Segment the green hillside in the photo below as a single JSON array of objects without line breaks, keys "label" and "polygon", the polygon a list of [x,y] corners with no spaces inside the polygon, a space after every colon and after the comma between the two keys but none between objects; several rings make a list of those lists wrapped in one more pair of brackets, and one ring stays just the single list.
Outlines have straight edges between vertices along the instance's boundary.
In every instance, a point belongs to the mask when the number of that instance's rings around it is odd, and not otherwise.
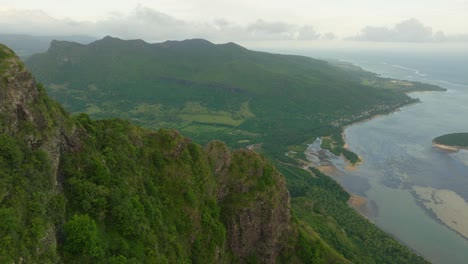
[{"label": "green hillside", "polygon": [[370,223],[345,204],[349,195],[334,181],[316,170],[306,171],[284,165],[277,170],[268,160],[251,150],[231,150],[223,143],[214,141],[202,147],[172,130],[153,131],[141,128],[119,119],[93,120],[86,114],[71,116],[57,103],[46,95],[44,88],[36,83],[31,75],[11,50],[0,44],[0,131],[0,263],[352,263],[427,263]]},{"label": "green hillside", "polygon": [[140,40],[124,41],[110,36],[88,45],[66,42],[54,42],[46,53],[33,56],[27,61],[27,65],[52,96],[73,113],[86,112],[93,118],[121,117],[141,126],[154,129],[165,127],[176,128],[199,143],[204,144],[215,138],[223,140],[233,147],[243,147],[254,144],[260,144],[265,153],[286,161],[284,154],[290,146],[300,144],[312,138],[333,134],[340,135],[342,126],[378,113],[387,112],[414,101],[403,93],[409,89],[440,89],[426,84],[419,87],[413,83],[396,83],[359,70],[305,57],[264,53],[248,50],[233,43],[216,45],[201,39],[150,44]]}]

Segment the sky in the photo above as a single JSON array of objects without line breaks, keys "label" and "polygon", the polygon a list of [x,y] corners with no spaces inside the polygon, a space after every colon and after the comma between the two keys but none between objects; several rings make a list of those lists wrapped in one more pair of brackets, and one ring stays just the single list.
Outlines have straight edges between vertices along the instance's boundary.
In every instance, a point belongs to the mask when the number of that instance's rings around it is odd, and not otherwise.
[{"label": "sky", "polygon": [[140,38],[150,42],[162,41],[169,39],[204,38],[214,42],[241,41],[279,43],[283,41],[346,41],[380,43],[444,43],[449,42],[468,43],[468,0],[329,0],[325,1],[307,0],[128,0],[39,0],[0,0],[0,33],[15,33],[39,35],[90,35],[98,38],[107,35],[129,39]]}]

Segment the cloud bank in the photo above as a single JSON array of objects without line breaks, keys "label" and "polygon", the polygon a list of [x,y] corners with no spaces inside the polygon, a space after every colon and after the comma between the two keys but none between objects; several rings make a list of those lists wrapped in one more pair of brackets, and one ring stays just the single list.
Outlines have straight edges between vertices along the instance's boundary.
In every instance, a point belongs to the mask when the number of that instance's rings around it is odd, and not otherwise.
[{"label": "cloud bank", "polygon": [[260,19],[246,25],[241,25],[222,19],[206,22],[196,22],[181,20],[147,7],[139,6],[127,14],[119,13],[110,13],[107,18],[95,22],[83,21],[76,21],[69,19],[56,19],[39,10],[16,10],[0,11],[0,33],[17,34],[46,35],[91,35],[97,37],[108,35],[129,39],[134,38],[140,38],[150,41],[157,41],[171,39],[204,38],[215,41],[233,41],[278,40],[313,40],[334,38],[334,34],[328,33],[322,34],[317,32],[312,25],[302,25],[290,24],[278,21],[266,21]]},{"label": "cloud bank", "polygon": [[368,26],[362,29],[360,33],[356,36],[349,38],[351,40],[378,42],[402,42],[421,43],[434,42],[457,41],[468,41],[468,35],[447,35],[442,31],[435,31],[430,27],[425,25],[416,19],[412,18],[412,19],[405,20],[397,24],[393,28]]},{"label": "cloud bank", "polygon": [[[70,19],[57,19],[40,10],[0,10],[0,33],[15,34],[46,35],[88,35],[98,38],[109,35],[126,39],[143,39],[150,42],[164,41],[169,39],[176,40],[192,38],[203,38],[217,42],[240,41],[278,41],[291,40],[308,41],[341,39],[332,32],[318,32],[313,25],[304,25],[287,23],[282,21],[268,21],[261,19],[243,25],[223,19],[217,19],[210,21],[191,21],[183,20],[144,6],[140,5],[128,13],[110,13],[106,18],[96,21],[78,21]],[[397,24],[392,27],[384,27],[368,26],[364,28],[356,35],[345,40],[380,42],[407,42],[420,43],[443,42],[468,42],[468,34],[462,35],[447,35],[441,31],[435,31],[430,27],[425,25],[416,19],[408,19]]]}]

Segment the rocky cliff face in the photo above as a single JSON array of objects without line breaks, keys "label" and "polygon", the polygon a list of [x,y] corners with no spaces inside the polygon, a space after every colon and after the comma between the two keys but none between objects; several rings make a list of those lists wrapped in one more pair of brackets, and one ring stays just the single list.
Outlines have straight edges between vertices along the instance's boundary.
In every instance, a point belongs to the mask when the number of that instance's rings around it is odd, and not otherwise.
[{"label": "rocky cliff face", "polygon": [[39,127],[44,128],[44,121],[38,120],[38,113],[33,113],[29,106],[39,103],[39,92],[34,81],[34,80],[29,72],[25,70],[24,65],[15,56],[13,52],[4,46],[0,46],[0,52],[2,52],[3,60],[1,61],[3,69],[1,73],[2,81],[1,79],[0,110],[2,117],[2,121],[4,121],[3,132],[13,133],[13,134],[17,133],[20,127],[20,123],[26,121],[39,125]]},{"label": "rocky cliff face", "polygon": [[79,134],[84,132],[76,127],[70,120],[69,114],[65,112],[61,106],[48,98],[41,86],[37,85],[34,78],[15,54],[11,50],[0,44],[0,49],[3,59],[1,63],[3,69],[0,73],[1,77],[0,84],[0,108],[1,124],[0,128],[3,133],[7,133],[19,137],[27,143],[31,149],[43,149],[49,156],[51,160],[55,181],[58,185],[58,176],[60,155],[66,152],[79,149],[80,144]]},{"label": "rocky cliff face", "polygon": [[274,263],[278,255],[285,246],[285,242],[291,231],[291,222],[289,194],[286,189],[284,178],[276,170],[271,164],[258,154],[250,150],[239,150],[231,153],[223,143],[216,141],[211,143],[206,147],[218,186],[218,193],[217,197],[222,209],[224,220],[227,227],[227,242],[230,249],[242,260],[255,259],[263,263]]},{"label": "rocky cliff face", "polygon": [[[4,212],[3,217],[10,217],[23,226],[5,227],[1,236],[11,242],[1,245],[8,251],[9,247],[17,248],[19,257],[14,262],[28,262],[36,257],[40,258],[53,252],[57,245],[56,235],[57,231],[52,222],[45,217],[48,204],[52,202],[54,196],[61,192],[60,171],[60,164],[61,156],[68,152],[78,151],[81,144],[79,135],[85,133],[71,121],[68,114],[55,102],[48,98],[41,86],[37,85],[33,77],[27,70],[17,56],[7,47],[0,45],[0,130],[2,137],[2,159],[0,171],[3,172],[0,182],[0,211]],[[21,243],[14,243],[15,239],[29,241],[32,252],[27,252]],[[0,262],[8,263],[13,260],[0,253]],[[17,153],[17,160],[13,163],[11,159],[4,158]],[[39,210],[37,213],[31,210]]]}]

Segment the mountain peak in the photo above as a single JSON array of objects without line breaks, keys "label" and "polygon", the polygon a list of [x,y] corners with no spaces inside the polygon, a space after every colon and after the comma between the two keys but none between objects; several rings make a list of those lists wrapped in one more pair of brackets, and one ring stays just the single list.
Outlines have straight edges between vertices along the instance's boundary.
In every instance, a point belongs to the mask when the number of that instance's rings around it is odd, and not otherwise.
[{"label": "mountain peak", "polygon": [[120,42],[124,42],[126,40],[119,39],[121,38],[113,37],[108,35],[101,39],[99,39],[89,44],[92,45],[107,44]]},{"label": "mountain peak", "polygon": [[81,47],[85,45],[76,42],[59,40],[52,40],[50,44],[49,50],[53,50],[67,48]]},{"label": "mountain peak", "polygon": [[91,46],[103,46],[105,47],[110,46],[114,47],[117,46],[124,47],[128,46],[133,47],[142,47],[150,44],[141,39],[134,39],[128,40],[110,36],[108,35],[101,39],[95,41],[89,44]]},{"label": "mountain peak", "polygon": [[196,38],[194,39],[189,39],[178,41],[167,41],[160,43],[154,44],[161,47],[166,48],[171,48],[190,47],[196,47],[203,48],[212,47],[216,45],[207,40],[203,39]]},{"label": "mountain peak", "polygon": [[13,51],[7,47],[2,44],[0,44],[0,74],[2,74],[13,64],[20,62]]},{"label": "mountain peak", "polygon": [[109,41],[118,40],[122,40],[122,39],[115,37],[113,37],[109,35],[106,36],[100,40],[103,41]]},{"label": "mountain peak", "polygon": [[193,38],[195,39],[187,39],[180,42],[185,43],[187,43],[203,45],[213,46],[214,44],[211,42],[205,39],[197,38]]},{"label": "mountain peak", "polygon": [[219,44],[218,46],[227,48],[231,49],[242,50],[247,50],[246,48],[240,45],[233,42],[229,42],[224,44]]}]

